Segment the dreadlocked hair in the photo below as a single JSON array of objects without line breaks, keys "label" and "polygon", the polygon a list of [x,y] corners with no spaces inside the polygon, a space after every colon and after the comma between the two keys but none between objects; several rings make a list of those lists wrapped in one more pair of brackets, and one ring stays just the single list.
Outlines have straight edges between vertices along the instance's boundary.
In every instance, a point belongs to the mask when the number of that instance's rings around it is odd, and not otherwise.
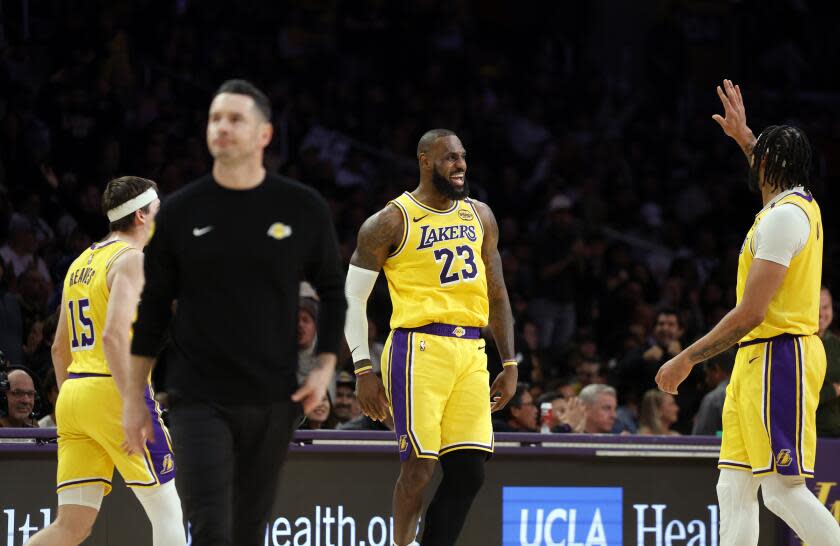
[{"label": "dreadlocked hair", "polygon": [[774,190],[786,191],[800,185],[809,191],[809,175],[811,167],[811,148],[806,135],[801,129],[788,125],[774,125],[766,128],[758,137],[753,152],[753,161],[750,171],[750,186],[757,190],[759,186],[758,176],[761,163],[765,160],[764,171],[764,183]]}]

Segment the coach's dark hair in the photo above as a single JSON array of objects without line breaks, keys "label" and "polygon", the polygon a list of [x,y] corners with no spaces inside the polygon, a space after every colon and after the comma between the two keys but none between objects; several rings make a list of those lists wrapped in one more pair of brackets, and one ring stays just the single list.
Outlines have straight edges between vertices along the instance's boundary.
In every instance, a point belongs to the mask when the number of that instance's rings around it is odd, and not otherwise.
[{"label": "coach's dark hair", "polygon": [[438,138],[456,135],[453,131],[446,129],[439,128],[427,131],[420,139],[417,146],[417,154],[418,160],[421,153],[427,152]]},{"label": "coach's dark hair", "polygon": [[759,190],[759,181],[758,176],[761,163],[765,161],[764,181],[771,189],[784,191],[801,185],[809,190],[809,177],[811,166],[811,147],[806,135],[801,129],[788,125],[774,126],[766,128],[758,137],[753,152],[753,161],[749,175],[749,182],[751,189]]},{"label": "coach's dark hair", "polygon": [[[103,213],[107,216],[108,211],[121,205],[131,199],[138,196],[150,188],[154,188],[157,192],[157,184],[151,180],[134,176],[125,176],[110,181],[106,187],[101,200],[101,206]],[[129,231],[134,225],[134,214],[131,213],[110,223],[110,231]],[[138,209],[148,213],[151,204]]]},{"label": "coach's dark hair", "polygon": [[255,106],[266,122],[271,120],[271,106],[269,98],[259,89],[249,81],[240,79],[232,79],[224,82],[216,91],[213,98],[223,93],[246,95],[250,97],[254,100]]}]

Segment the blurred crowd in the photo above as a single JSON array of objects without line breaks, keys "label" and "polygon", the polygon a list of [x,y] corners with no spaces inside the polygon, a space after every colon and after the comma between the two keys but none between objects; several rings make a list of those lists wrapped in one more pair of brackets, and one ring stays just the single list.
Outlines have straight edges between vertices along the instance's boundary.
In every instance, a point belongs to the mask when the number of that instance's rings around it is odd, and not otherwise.
[{"label": "blurred crowd", "polygon": [[[63,276],[71,260],[108,230],[98,201],[107,180],[125,173],[152,178],[166,195],[208,170],[210,163],[203,137],[208,97],[225,78],[248,77],[272,99],[275,135],[266,157],[267,168],[319,189],[332,207],[346,263],[362,220],[417,183],[415,144],[425,129],[444,126],[457,132],[469,152],[467,174],[473,196],[491,205],[498,219],[504,272],[516,320],[516,345],[522,385],[510,407],[497,418],[497,430],[550,430],[570,432],[716,433],[703,415],[727,381],[732,354],[697,367],[676,398],[652,390],[657,367],[711,327],[733,306],[737,261],[742,239],[762,203],[747,190],[744,156],[710,118],[721,109],[713,88],[726,76],[741,84],[752,129],[783,121],[804,127],[814,148],[813,190],[825,213],[824,285],[835,286],[839,215],[831,214],[840,175],[840,103],[834,66],[840,65],[840,40],[830,27],[839,6],[782,1],[757,9],[759,2],[642,2],[622,7],[606,2],[552,2],[329,0],[245,3],[144,0],[54,0],[34,3],[0,2],[0,348],[10,362],[33,370],[44,416],[49,413],[50,349]],[[307,427],[388,427],[362,417],[352,397],[352,375],[343,374]],[[369,304],[373,360],[388,333],[390,303],[382,277]],[[310,358],[317,316],[317,294],[301,293],[301,361]],[[490,339],[487,350],[493,376],[502,366]],[[346,350],[339,367],[353,370]]]}]

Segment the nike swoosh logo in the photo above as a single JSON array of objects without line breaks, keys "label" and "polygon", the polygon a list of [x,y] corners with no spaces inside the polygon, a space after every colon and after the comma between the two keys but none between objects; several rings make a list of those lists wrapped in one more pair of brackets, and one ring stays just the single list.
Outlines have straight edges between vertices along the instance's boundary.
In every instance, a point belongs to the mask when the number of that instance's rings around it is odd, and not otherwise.
[{"label": "nike swoosh logo", "polygon": [[417,222],[423,219],[428,216],[428,214],[423,216],[422,216],[418,218],[417,217],[413,217],[413,222]]},{"label": "nike swoosh logo", "polygon": [[360,346],[357,345],[356,347],[351,350],[351,355],[352,355],[354,351],[355,353],[355,349],[356,351]]},{"label": "nike swoosh logo", "polygon": [[750,363],[751,363],[755,360],[761,357],[755,357],[751,359],[747,362]]},{"label": "nike swoosh logo", "polygon": [[478,346],[477,350],[484,350],[486,346],[487,345],[479,347]]},{"label": "nike swoosh logo", "polygon": [[199,228],[193,228],[192,232],[193,236],[197,237],[201,237],[209,232],[213,229],[213,226],[205,226],[207,227]]}]

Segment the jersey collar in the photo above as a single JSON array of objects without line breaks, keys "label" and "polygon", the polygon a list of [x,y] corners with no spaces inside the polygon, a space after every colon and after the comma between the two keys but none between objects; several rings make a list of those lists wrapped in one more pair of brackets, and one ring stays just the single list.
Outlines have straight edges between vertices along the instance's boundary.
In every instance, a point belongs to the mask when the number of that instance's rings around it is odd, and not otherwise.
[{"label": "jersey collar", "polygon": [[780,193],[771,199],[761,210],[759,214],[774,207],[777,203],[786,197],[795,193],[805,194],[804,187],[800,185]]}]

